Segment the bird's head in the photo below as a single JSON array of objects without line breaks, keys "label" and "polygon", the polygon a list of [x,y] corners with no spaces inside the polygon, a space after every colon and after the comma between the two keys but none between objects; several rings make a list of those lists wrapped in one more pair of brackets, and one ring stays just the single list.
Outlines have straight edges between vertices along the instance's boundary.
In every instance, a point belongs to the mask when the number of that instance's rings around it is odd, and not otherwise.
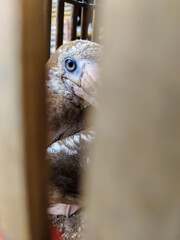
[{"label": "bird's head", "polygon": [[51,57],[47,64],[49,77],[49,81],[47,83],[48,87],[55,93],[60,95],[68,99],[75,104],[84,107],[89,104],[97,107],[97,90],[100,83],[99,78],[99,59],[101,52],[101,46],[96,43],[85,40],[78,40],[69,42],[61,46]]}]

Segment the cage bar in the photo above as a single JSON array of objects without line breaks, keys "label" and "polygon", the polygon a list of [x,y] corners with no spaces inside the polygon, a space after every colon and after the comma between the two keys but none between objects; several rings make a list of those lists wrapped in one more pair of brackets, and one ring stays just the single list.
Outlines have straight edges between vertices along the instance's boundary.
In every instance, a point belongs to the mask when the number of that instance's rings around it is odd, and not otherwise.
[{"label": "cage bar", "polygon": [[57,20],[56,25],[57,23],[56,28],[57,28],[56,33],[56,49],[61,45],[63,44],[63,37],[64,21],[64,0],[60,0],[58,1],[57,12]]},{"label": "cage bar", "polygon": [[71,40],[75,40],[77,37],[77,20],[79,9],[79,7],[75,5],[74,4],[72,12],[71,25]]},{"label": "cage bar", "polygon": [[50,49],[51,33],[51,22],[52,6],[52,0],[45,0],[44,3],[44,27],[45,33],[46,49],[46,60],[48,60],[50,56]]}]

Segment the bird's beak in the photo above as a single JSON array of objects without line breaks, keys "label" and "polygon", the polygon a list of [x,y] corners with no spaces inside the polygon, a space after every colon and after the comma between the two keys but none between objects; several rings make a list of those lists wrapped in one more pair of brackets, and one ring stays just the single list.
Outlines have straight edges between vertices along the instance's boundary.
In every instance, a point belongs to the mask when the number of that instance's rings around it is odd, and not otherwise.
[{"label": "bird's beak", "polygon": [[100,80],[99,68],[98,64],[91,61],[85,60],[81,60],[80,64],[81,66],[82,72],[80,78],[80,83],[74,86],[74,91],[76,95],[77,95],[86,101],[90,104],[96,107],[98,106],[97,96],[97,92],[99,84],[100,84],[99,80]]},{"label": "bird's beak", "polygon": [[90,104],[96,107],[98,107],[97,93],[99,85],[100,85],[100,78],[99,65],[96,63],[92,61],[84,59],[81,59],[79,62],[79,66],[81,70],[79,72],[78,76],[74,76],[69,78],[69,79],[71,82],[71,84],[70,84],[74,94],[76,95]]}]

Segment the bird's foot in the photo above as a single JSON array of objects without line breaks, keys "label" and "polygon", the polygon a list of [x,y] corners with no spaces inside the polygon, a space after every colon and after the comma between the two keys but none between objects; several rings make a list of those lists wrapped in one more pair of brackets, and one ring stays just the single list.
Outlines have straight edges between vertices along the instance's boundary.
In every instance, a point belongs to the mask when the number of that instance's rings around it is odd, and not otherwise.
[{"label": "bird's foot", "polygon": [[63,215],[67,217],[71,216],[73,214],[78,211],[81,207],[77,205],[74,205],[59,203],[55,204],[53,204],[48,207],[48,213],[52,215]]}]

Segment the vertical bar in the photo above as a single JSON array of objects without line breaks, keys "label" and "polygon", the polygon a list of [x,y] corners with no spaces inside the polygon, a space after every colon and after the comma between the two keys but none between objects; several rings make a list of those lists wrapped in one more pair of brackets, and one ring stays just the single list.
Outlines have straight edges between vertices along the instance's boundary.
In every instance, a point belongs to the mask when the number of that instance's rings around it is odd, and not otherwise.
[{"label": "vertical bar", "polygon": [[179,106],[180,98],[180,52],[179,48],[180,38],[180,1],[164,0],[157,1],[153,0],[149,1],[129,0],[124,1],[114,0],[107,1],[103,19],[106,27],[102,72],[103,86],[101,92],[100,111],[97,117],[97,140],[93,150],[94,159],[91,168],[90,191],[87,197],[90,206],[91,226],[89,234],[89,239],[107,240],[111,239],[136,240],[171,240],[180,240],[180,190],[179,186],[180,178],[180,110]]},{"label": "vertical bar", "polygon": [[63,44],[63,35],[64,19],[64,0],[58,0],[57,13],[57,17],[56,28],[57,26],[56,33],[56,49]]},{"label": "vertical bar", "polygon": [[75,40],[77,36],[77,20],[79,9],[80,8],[74,5],[73,6],[71,20],[71,40]]},{"label": "vertical bar", "polygon": [[0,124],[0,238],[3,239],[1,235],[4,234],[4,238],[16,240],[30,240],[30,233],[28,217],[27,198],[24,163],[23,132],[22,117],[22,106],[21,91],[22,87],[21,70],[22,67],[21,62],[21,16],[21,0],[7,0],[5,1],[1,1],[0,14],[0,95],[0,107],[1,111]]},{"label": "vertical bar", "polygon": [[91,28],[92,31],[90,33],[90,37],[88,34],[87,39],[92,41],[93,34],[93,19],[94,13],[94,9],[89,7],[89,23],[91,23],[92,25],[92,30]]},{"label": "vertical bar", "polygon": [[22,37],[22,58],[23,74],[22,72],[23,80],[23,104],[25,140],[25,145],[26,170],[28,189],[28,200],[30,219],[31,235],[31,239],[36,240],[48,240],[49,238],[47,214],[46,213],[46,185],[47,173],[45,157],[45,142],[46,138],[45,127],[46,120],[45,107],[45,93],[44,74],[45,50],[43,12],[43,1],[31,0],[32,1],[22,0],[23,9],[22,10],[23,28]]},{"label": "vertical bar", "polygon": [[[88,7],[84,7],[82,8],[81,19],[81,39],[87,39],[88,37],[88,32],[89,16],[89,9]],[[91,1],[89,0],[85,1],[88,3]]]},{"label": "vertical bar", "polygon": [[92,37],[92,41],[99,43],[100,43],[99,35],[100,33],[100,25],[101,21],[100,14],[100,5],[101,7],[103,3],[101,1],[100,4],[98,0],[96,0],[96,4],[99,5],[94,9],[93,16],[93,30]]},{"label": "vertical bar", "polygon": [[55,52],[56,48],[56,29],[57,31],[56,27],[57,13],[57,2],[54,0],[52,2],[52,9],[51,24],[51,41],[50,50],[50,54],[53,54]]},{"label": "vertical bar", "polygon": [[46,49],[46,58],[45,56],[46,61],[49,59],[50,55],[50,49],[51,33],[51,21],[52,5],[52,0],[44,0],[44,23],[45,33]]},{"label": "vertical bar", "polygon": [[94,8],[93,17],[93,24],[91,25],[93,25],[92,40],[93,41],[98,43],[99,41],[99,25],[98,12],[97,7],[95,10]]}]

